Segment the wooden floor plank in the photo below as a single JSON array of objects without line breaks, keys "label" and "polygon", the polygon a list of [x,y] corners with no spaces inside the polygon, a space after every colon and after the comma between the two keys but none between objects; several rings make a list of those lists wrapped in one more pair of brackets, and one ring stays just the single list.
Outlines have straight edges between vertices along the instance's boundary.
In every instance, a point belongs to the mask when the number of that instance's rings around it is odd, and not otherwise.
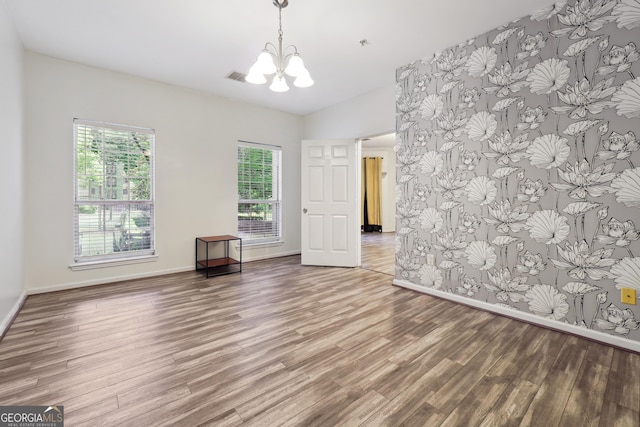
[{"label": "wooden floor plank", "polygon": [[467,426],[478,426],[484,420],[491,409],[500,399],[509,384],[508,380],[497,377],[483,377],[466,396],[450,413],[440,426],[444,427]]},{"label": "wooden floor plank", "polygon": [[[429,410],[428,418],[444,420],[444,413],[427,403],[428,398],[433,395],[459,371],[460,365],[447,359],[442,359],[438,364],[414,380],[404,388],[399,389],[399,392],[382,407],[369,418],[365,420],[365,425],[400,425],[409,418],[417,411],[424,411],[426,406]],[[416,365],[404,366],[404,370],[412,369],[418,372],[422,372]]]},{"label": "wooden floor plank", "polygon": [[605,400],[603,403],[599,426],[600,427],[620,426],[629,427],[640,427],[640,417],[638,413],[624,406],[618,404],[609,400]]},{"label": "wooden floor plank", "polygon": [[586,359],[583,363],[577,376],[577,380],[570,395],[559,425],[579,425],[587,427],[595,427],[599,425],[602,405],[603,403],[602,397],[606,390],[607,380],[610,368],[593,362]]},{"label": "wooden floor plank", "polygon": [[[349,395],[346,389],[342,389],[334,382],[326,378],[325,379],[313,382],[309,387],[305,387],[294,394],[274,405],[270,405],[265,410],[260,412],[260,408],[253,408],[254,402],[247,402],[246,408],[251,408],[249,413],[239,407],[238,412],[248,426],[283,425],[289,424],[310,426],[319,425],[334,425],[331,420],[339,410],[354,398]],[[334,411],[326,411],[326,407],[331,407]],[[316,405],[320,400],[321,404]]]},{"label": "wooden floor plank", "polygon": [[550,370],[546,376],[523,418],[520,426],[548,426],[546,427],[561,426],[560,421],[573,386],[576,377],[559,370]]},{"label": "wooden floor plank", "polygon": [[479,425],[482,427],[512,427],[519,426],[523,417],[538,391],[540,386],[524,380],[514,379],[506,388],[495,403],[491,409],[487,411],[484,418]]},{"label": "wooden floor plank", "polygon": [[374,246],[384,240],[393,241],[393,235],[371,233],[365,268],[351,269],[301,266],[299,256],[245,263],[242,273],[206,279],[201,273],[189,272],[30,296],[0,344],[0,405],[64,404],[67,424],[76,426],[117,425],[123,426],[162,425],[276,425],[419,426],[615,425],[640,427],[640,355],[635,354],[392,286],[393,259],[384,263]]},{"label": "wooden floor plank", "polygon": [[617,348],[614,352],[605,395],[607,400],[614,402],[635,412],[640,412],[640,355],[636,354],[630,354]]}]

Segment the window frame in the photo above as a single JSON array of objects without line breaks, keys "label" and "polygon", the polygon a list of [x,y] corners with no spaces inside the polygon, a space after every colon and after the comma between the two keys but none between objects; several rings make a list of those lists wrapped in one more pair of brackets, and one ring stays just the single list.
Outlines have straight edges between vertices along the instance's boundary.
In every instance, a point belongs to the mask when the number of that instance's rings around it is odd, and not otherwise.
[{"label": "window frame", "polygon": [[[73,264],[69,267],[73,270],[78,270],[151,261],[156,260],[155,213],[155,130],[151,128],[146,128],[106,122],[73,118],[73,168],[74,190],[73,213]],[[106,197],[107,180],[116,178],[109,177],[106,171],[101,175],[102,182],[100,195],[96,200],[89,197],[83,200],[80,195],[82,174],[78,171],[79,155],[79,131],[81,127],[95,128],[102,132],[127,132],[146,136],[149,140],[149,172],[140,178],[149,180],[149,195],[147,199],[132,200],[128,191],[127,199],[121,198],[110,199]],[[143,208],[149,215],[148,235],[144,234],[143,241],[145,246],[148,238],[149,248],[116,251],[94,255],[82,255],[82,250],[80,224],[80,206],[93,206],[106,212],[107,208],[120,207],[119,217],[126,214],[129,225],[134,221],[131,213],[132,207]],[[105,243],[108,239],[107,234],[112,232],[115,237],[116,229],[110,231],[106,229],[102,231]],[[106,152],[103,139],[100,155],[103,160]],[[127,140],[127,147],[131,144]],[[127,155],[132,151],[127,150]],[[132,178],[128,176],[122,179]]]},{"label": "window frame", "polygon": [[283,213],[282,186],[282,160],[283,150],[282,146],[238,140],[237,153],[239,154],[241,147],[266,150],[272,151],[272,195],[272,199],[242,199],[240,196],[240,158],[238,154],[236,161],[237,168],[236,181],[238,191],[237,218],[242,213],[240,209],[240,204],[267,204],[272,206],[271,211],[275,218],[272,219],[272,229],[275,228],[275,235],[264,237],[254,237],[248,236],[240,231],[240,221],[238,220],[237,228],[238,236],[243,239],[243,246],[278,244],[283,243],[282,221]]}]

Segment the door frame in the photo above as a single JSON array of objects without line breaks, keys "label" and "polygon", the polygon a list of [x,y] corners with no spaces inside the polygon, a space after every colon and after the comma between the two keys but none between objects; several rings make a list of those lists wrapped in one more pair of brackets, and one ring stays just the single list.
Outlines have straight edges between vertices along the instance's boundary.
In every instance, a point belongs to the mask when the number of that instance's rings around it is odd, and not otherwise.
[{"label": "door frame", "polygon": [[[358,164],[356,188],[358,196],[358,200],[361,201],[361,188],[362,172],[361,168],[362,148],[363,141],[366,145],[366,140],[373,138],[397,133],[395,128],[393,130],[371,134],[357,138],[356,137],[357,145],[357,154],[360,160]],[[359,258],[359,266],[363,265],[362,264],[362,255],[361,244],[362,238],[360,238],[357,243]],[[361,217],[361,203],[359,202],[358,205],[358,216]],[[357,226],[360,228],[361,226]]]},{"label": "door frame", "polygon": [[[357,218],[360,218],[361,214],[361,193],[362,167],[361,163],[362,155],[362,143],[368,139],[396,133],[395,129],[384,132],[379,132],[359,137],[353,138],[355,144],[356,157],[358,161],[356,161],[356,197],[358,201],[357,208]],[[357,239],[356,246],[356,260],[357,262],[356,267],[361,267],[362,263],[362,249],[361,226],[358,219],[357,229],[360,237]],[[322,139],[320,138],[308,138],[311,139]],[[337,138],[340,139],[350,139],[348,138]],[[336,139],[334,138],[326,138],[329,139]],[[302,205],[300,209],[302,210]]]}]

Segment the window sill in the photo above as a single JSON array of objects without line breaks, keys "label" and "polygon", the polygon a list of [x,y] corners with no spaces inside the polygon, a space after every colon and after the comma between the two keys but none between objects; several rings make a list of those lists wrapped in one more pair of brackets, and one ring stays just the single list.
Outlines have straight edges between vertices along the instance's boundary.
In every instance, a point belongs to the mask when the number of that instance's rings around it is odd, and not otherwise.
[{"label": "window sill", "polygon": [[145,256],[127,258],[123,258],[111,260],[92,261],[86,262],[79,262],[68,266],[73,271],[79,271],[110,267],[114,267],[135,264],[151,262],[157,261],[158,255],[147,255]]}]

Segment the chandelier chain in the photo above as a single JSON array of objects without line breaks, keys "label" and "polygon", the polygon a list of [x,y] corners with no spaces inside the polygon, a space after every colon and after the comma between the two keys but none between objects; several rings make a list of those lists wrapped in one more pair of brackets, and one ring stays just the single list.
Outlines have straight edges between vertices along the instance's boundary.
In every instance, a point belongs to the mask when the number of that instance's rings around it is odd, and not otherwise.
[{"label": "chandelier chain", "polygon": [[282,40],[283,33],[282,28],[282,7],[279,7],[279,29],[278,33],[279,35],[279,39]]}]

